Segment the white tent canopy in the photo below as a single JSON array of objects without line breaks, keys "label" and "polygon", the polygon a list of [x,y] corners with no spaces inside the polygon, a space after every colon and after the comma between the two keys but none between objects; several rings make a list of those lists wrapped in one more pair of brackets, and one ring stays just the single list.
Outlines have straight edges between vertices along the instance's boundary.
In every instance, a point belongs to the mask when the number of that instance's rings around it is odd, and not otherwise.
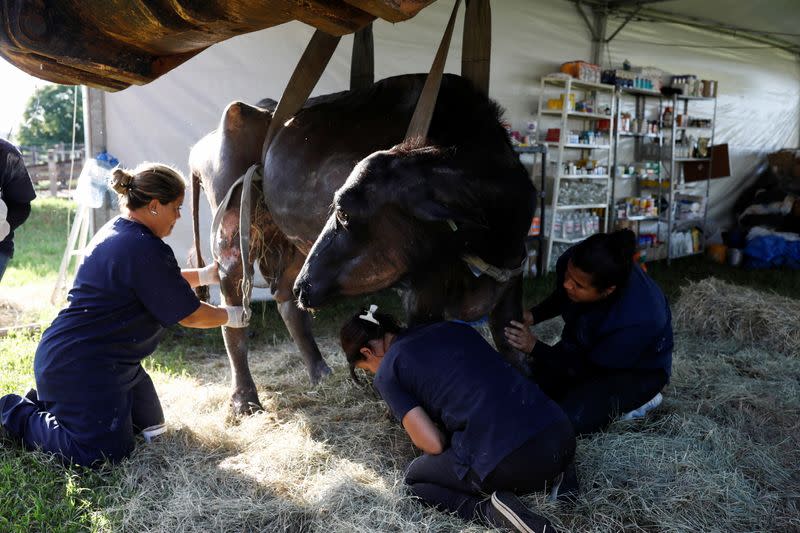
[{"label": "white tent canopy", "polygon": [[[653,66],[675,74],[693,73],[719,82],[716,143],[729,143],[733,177],[713,181],[710,218],[719,225],[728,224],[730,208],[739,191],[754,178],[754,171],[766,152],[798,145],[800,130],[800,63],[797,56],[767,44],[679,24],[632,19],[611,41],[600,59],[604,66],[619,66],[625,58],[637,66]],[[107,150],[130,168],[143,161],[169,162],[186,172],[189,148],[217,125],[224,107],[234,99],[253,103],[264,97],[279,98],[299,57],[313,32],[311,27],[296,22],[238,37],[215,45],[151,84],[104,95]],[[590,58],[592,41],[586,24],[573,2],[537,0],[501,0],[492,3],[492,56],[490,95],[506,109],[506,117],[514,129],[524,129],[526,122],[535,115],[540,76],[557,70],[561,62]],[[439,0],[409,21],[394,25],[379,20],[374,26],[376,79],[428,70],[453,3]],[[800,44],[796,28],[800,8],[795,0],[747,2],[705,2],[676,0],[653,3],[649,8],[695,16],[762,31],[778,32],[780,38]],[[352,35],[343,39],[313,95],[348,89]],[[185,257],[191,245],[191,224],[187,217],[179,222],[169,242],[179,258]],[[461,28],[457,26],[445,72],[460,72]],[[205,245],[211,216],[205,204],[200,227]],[[613,15],[607,24],[609,37],[623,20]]]}]

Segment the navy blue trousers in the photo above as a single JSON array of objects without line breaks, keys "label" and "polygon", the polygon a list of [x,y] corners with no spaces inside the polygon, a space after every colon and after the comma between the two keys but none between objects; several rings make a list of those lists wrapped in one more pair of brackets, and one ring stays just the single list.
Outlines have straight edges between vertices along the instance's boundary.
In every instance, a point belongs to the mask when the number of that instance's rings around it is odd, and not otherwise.
[{"label": "navy blue trousers", "polygon": [[164,423],[162,408],[152,381],[146,373],[143,379],[131,389],[114,396],[77,402],[63,402],[41,401],[31,394],[26,397],[10,394],[0,398],[0,421],[11,436],[21,439],[24,446],[29,449],[38,449],[58,455],[66,462],[89,466],[105,460],[116,462],[128,456],[134,450],[134,435],[147,427]]},{"label": "navy blue trousers", "polygon": [[465,520],[474,520],[487,516],[482,506],[488,504],[485,496],[497,490],[509,490],[521,495],[542,490],[574,460],[576,442],[573,428],[568,421],[563,420],[550,425],[504,458],[483,481],[471,469],[462,480],[455,474],[457,461],[451,449],[445,450],[442,454],[434,455],[425,454],[412,461],[406,473],[405,481],[412,493],[430,505],[447,512],[456,513]]},{"label": "navy blue trousers", "polygon": [[619,415],[638,408],[654,397],[668,383],[668,376],[663,369],[607,369],[595,367],[576,374],[561,361],[534,361],[532,378],[541,389],[563,409],[572,423],[577,435],[589,434],[602,430]]}]

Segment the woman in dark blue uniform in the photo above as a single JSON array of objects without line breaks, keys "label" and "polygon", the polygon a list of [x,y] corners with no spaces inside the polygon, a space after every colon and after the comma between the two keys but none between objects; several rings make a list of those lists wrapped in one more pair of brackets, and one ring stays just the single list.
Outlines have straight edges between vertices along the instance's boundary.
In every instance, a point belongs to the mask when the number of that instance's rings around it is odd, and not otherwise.
[{"label": "woman in dark blue uniform", "polygon": [[[543,391],[560,405],[572,422],[577,434],[596,432],[604,427],[618,415],[635,410],[640,414],[661,403],[660,391],[668,383],[671,373],[673,337],[669,304],[660,288],[631,260],[635,250],[635,236],[629,229],[612,233],[594,235],[567,250],[556,263],[557,283],[555,291],[540,304],[525,312],[525,324],[513,322],[506,329],[506,337],[514,347],[530,354],[532,375]],[[565,322],[560,341],[552,347],[537,340],[528,327],[561,314]]]},{"label": "woman in dark blue uniform", "polygon": [[375,312],[373,305],[369,311],[355,315],[341,330],[340,339],[354,378],[356,367],[375,374],[374,385],[409,435],[413,443],[425,453],[413,461],[407,471],[405,480],[414,494],[429,504],[459,515],[466,520],[483,519],[492,525],[509,527],[519,531],[555,531],[548,521],[528,510],[515,495],[541,490],[574,463],[575,434],[563,411],[534,384],[515,371],[472,327],[462,323],[441,322],[403,330],[391,316]]},{"label": "woman in dark blue uniform", "polygon": [[151,379],[141,366],[141,361],[155,350],[165,328],[176,323],[193,328],[245,327],[245,316],[241,307],[216,307],[199,301],[190,288],[219,281],[216,265],[200,269],[180,270],[171,248],[161,240],[170,234],[178,218],[184,195],[184,181],[176,171],[163,165],[146,164],[130,174],[120,169],[114,171],[112,185],[119,196],[124,213],[101,228],[89,244],[68,297],[69,303],[44,333],[36,351],[34,369],[37,388],[22,397],[12,394],[0,398],[0,421],[10,435],[21,439],[27,448],[38,448],[61,456],[64,460],[87,466],[105,458],[114,462],[126,457],[134,449],[134,434],[143,432],[146,440],[164,431],[163,412]]}]

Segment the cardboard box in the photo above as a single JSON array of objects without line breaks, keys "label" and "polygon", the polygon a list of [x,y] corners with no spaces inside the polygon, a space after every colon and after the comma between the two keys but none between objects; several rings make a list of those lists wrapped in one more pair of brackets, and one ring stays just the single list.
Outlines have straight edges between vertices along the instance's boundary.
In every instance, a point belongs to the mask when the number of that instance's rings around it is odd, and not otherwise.
[{"label": "cardboard box", "polygon": [[800,177],[800,150],[788,149],[784,149],[767,155],[768,163],[775,173],[779,175],[792,176]]},{"label": "cardboard box", "polygon": [[695,162],[684,162],[684,181],[687,182],[701,181],[707,178],[714,179],[730,176],[730,162],[727,143],[710,147],[711,166],[709,175],[709,162],[705,161]]}]

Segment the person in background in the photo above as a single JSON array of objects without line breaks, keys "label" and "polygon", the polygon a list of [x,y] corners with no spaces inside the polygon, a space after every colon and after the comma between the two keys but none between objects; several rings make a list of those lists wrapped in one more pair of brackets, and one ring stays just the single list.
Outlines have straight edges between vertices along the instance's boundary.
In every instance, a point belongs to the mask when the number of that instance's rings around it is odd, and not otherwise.
[{"label": "person in background", "polygon": [[0,398],[0,422],[9,436],[19,438],[28,449],[38,448],[61,456],[65,461],[90,466],[105,459],[115,462],[129,455],[134,448],[134,435],[141,432],[147,441],[165,430],[162,408],[152,381],[141,365],[142,360],[155,350],[166,328],[177,323],[190,328],[246,327],[246,315],[241,307],[216,307],[199,301],[191,287],[219,282],[217,264],[201,269],[180,269],[171,249],[162,239],[169,235],[178,219],[184,196],[184,180],[175,169],[160,164],[144,164],[131,173],[118,169],[113,172],[112,185],[118,196],[124,213],[103,226],[90,242],[68,297],[69,302],[44,333],[35,353],[34,370],[37,387],[21,397],[12,393]]},{"label": "person in background", "polygon": [[27,220],[31,211],[31,203],[36,197],[35,191],[21,154],[17,148],[4,139],[0,139],[0,282],[8,265],[14,254],[14,231]]},{"label": "person in background", "polygon": [[[555,291],[540,304],[524,312],[524,324],[513,320],[504,332],[511,346],[530,354],[531,376],[545,393],[562,407],[579,435],[599,431],[619,415],[629,418],[640,416],[662,402],[661,390],[669,381],[671,373],[673,337],[669,304],[661,289],[632,260],[636,246],[634,233],[627,229],[607,234],[596,234],[570,248],[558,259],[556,269],[557,281]],[[530,326],[558,316],[563,316],[564,325],[560,341],[551,347],[540,341],[530,332]]]},{"label": "person in background", "polygon": [[[415,445],[425,453],[410,464],[404,478],[412,492],[429,505],[460,515],[464,520],[482,520],[492,526],[527,532],[555,532],[549,521],[528,509],[515,495],[546,489],[546,484],[559,483],[567,469],[574,469],[575,435],[564,412],[534,384],[516,371],[471,327],[463,323],[441,322],[402,329],[391,315],[376,313],[376,305],[355,315],[341,328],[340,339],[354,380],[356,367],[375,375],[374,385]],[[577,478],[572,476],[575,485],[563,489],[577,490]]]}]

